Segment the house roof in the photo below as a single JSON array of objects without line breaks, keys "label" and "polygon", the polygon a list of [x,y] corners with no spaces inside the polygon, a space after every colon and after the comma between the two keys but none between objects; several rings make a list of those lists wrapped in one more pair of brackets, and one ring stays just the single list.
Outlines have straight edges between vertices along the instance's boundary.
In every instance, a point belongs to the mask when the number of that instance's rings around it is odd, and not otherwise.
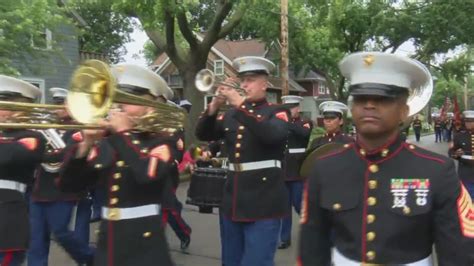
[{"label": "house roof", "polygon": [[236,41],[229,41],[221,39],[213,46],[225,56],[232,61],[233,60],[238,57],[245,56],[264,56],[266,52],[266,48],[265,43],[255,39]]},{"label": "house roof", "polygon": [[[282,90],[282,82],[281,78],[277,77],[269,77],[270,88],[278,90]],[[296,92],[306,92],[306,90],[296,82],[290,78],[289,81],[289,91]]]},{"label": "house roof", "polygon": [[[233,60],[238,57],[245,56],[264,56],[266,52],[266,48],[265,43],[255,39],[236,41],[230,41],[221,39],[212,47],[211,51],[222,57],[229,63]],[[164,65],[168,63],[169,58],[166,53],[162,53],[157,57],[152,65],[158,69],[162,69]],[[195,36],[202,41],[202,38],[199,34]]]},{"label": "house roof", "polygon": [[316,80],[325,81],[326,79],[321,75],[312,70],[302,69],[296,75],[295,72],[292,70],[290,70],[289,73],[290,78],[291,78],[297,81],[310,80]]},{"label": "house roof", "polygon": [[157,57],[153,63],[154,66],[161,66],[168,58],[168,57],[166,53],[163,53],[161,54]]}]

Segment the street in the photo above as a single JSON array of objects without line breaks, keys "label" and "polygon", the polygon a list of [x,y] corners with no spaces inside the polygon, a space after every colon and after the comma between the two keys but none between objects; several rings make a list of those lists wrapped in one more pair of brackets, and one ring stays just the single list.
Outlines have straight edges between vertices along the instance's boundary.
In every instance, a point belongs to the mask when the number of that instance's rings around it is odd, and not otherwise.
[{"label": "street", "polygon": [[[186,253],[180,251],[180,243],[172,230],[168,226],[167,231],[168,239],[173,258],[177,266],[191,265],[196,266],[221,266],[220,255],[220,250],[219,227],[218,216],[215,209],[213,214],[202,214],[197,211],[197,207],[185,205],[183,211],[183,217],[188,222],[192,229],[192,238],[191,243]],[[276,266],[285,266],[294,265],[296,261],[296,250],[298,226],[298,216],[293,212],[293,224],[292,245],[287,250],[277,250],[276,257]],[[434,135],[429,135],[421,138],[420,142],[416,143],[413,136],[409,138],[409,142],[441,154],[447,154],[448,147],[447,143],[434,143]],[[65,252],[53,242],[50,257],[50,265],[57,266],[61,266],[74,265]],[[189,181],[181,184],[177,192],[180,200],[184,202],[186,197],[186,193]],[[91,229],[91,238],[93,243],[95,240],[95,229],[98,227],[96,222]]]}]

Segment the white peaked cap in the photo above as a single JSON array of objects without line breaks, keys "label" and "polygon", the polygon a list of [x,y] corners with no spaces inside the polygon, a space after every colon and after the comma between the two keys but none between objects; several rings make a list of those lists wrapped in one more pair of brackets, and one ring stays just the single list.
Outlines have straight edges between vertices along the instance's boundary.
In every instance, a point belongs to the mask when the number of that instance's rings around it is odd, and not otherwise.
[{"label": "white peaked cap", "polygon": [[41,95],[41,92],[39,88],[25,81],[15,78],[9,76],[1,75],[0,76],[0,92],[13,92],[18,93],[24,97],[32,99],[35,99]]},{"label": "white peaked cap", "polygon": [[112,73],[115,77],[119,85],[127,85],[141,88],[149,90],[150,94],[156,96],[162,96],[168,99],[173,99],[173,92],[162,77],[156,73],[145,67],[140,66],[132,64],[119,64],[115,65],[111,68]]},{"label": "white peaked cap", "polygon": [[346,111],[348,110],[348,106],[340,102],[334,101],[325,101],[319,105],[319,109],[322,113],[329,112],[336,112],[342,114]]}]

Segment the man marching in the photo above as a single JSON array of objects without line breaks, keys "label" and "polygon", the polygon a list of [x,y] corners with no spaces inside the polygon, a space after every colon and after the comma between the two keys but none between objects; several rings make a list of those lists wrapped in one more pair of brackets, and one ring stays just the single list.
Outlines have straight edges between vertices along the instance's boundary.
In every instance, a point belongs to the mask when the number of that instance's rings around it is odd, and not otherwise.
[{"label": "man marching", "polygon": [[[282,96],[282,104],[290,108],[291,118],[289,125],[288,147],[285,155],[284,168],[285,183],[289,194],[290,208],[293,206],[297,214],[300,214],[303,186],[303,177],[300,176],[300,168],[304,158],[312,128],[312,121],[304,120],[300,117],[300,103],[302,102],[303,98],[299,96],[289,95],[287,96]],[[292,211],[290,210],[289,215],[282,220],[282,228],[281,228],[279,249],[287,249],[291,244]]]},{"label": "man marching", "polygon": [[[28,247],[30,235],[28,212],[28,205],[25,198],[26,187],[32,183],[35,169],[40,165],[46,144],[44,139],[41,133],[31,130],[2,128],[0,132],[0,265],[5,266],[17,266],[21,265],[25,257],[25,252]],[[41,94],[39,89],[31,84],[18,79],[6,76],[0,75],[0,100],[6,102],[31,103],[35,101]],[[19,123],[19,121],[15,121],[15,117],[19,118],[22,114],[19,112],[5,109],[0,111],[0,123],[10,122]]]},{"label": "man marching", "polygon": [[[106,204],[102,209],[102,220],[98,237],[98,245],[94,265],[99,266],[162,265],[166,266],[173,265],[161,223],[161,204],[164,191],[171,171],[176,168],[172,152],[174,141],[165,141],[155,132],[141,131],[135,130],[137,120],[156,111],[153,107],[125,104],[120,104],[116,110],[110,112],[108,120],[101,122],[109,131],[105,138],[103,130],[83,130],[83,139],[79,144],[73,145],[67,154],[61,172],[60,186],[66,191],[79,191],[100,181],[104,181],[107,198]],[[128,64],[114,66],[112,70],[120,90],[139,96],[145,99],[165,102],[164,97],[172,96],[172,91],[160,76],[146,68]]]},{"label": "man marching", "polygon": [[[305,188],[301,224],[299,256],[299,265],[345,266],[376,265],[432,266],[435,254],[439,266],[471,266],[467,256],[472,253],[474,233],[473,205],[469,195],[457,177],[453,161],[446,157],[420,148],[400,140],[399,125],[407,119],[409,112],[407,100],[412,90],[424,90],[431,84],[431,76],[426,68],[417,61],[396,55],[374,52],[363,52],[349,55],[340,62],[341,73],[350,80],[349,93],[354,97],[351,112],[357,131],[357,141],[314,162],[314,166]],[[437,253],[432,254],[434,244]]]},{"label": "man marching", "polygon": [[[243,57],[234,59],[233,64],[240,77],[240,88],[244,90],[245,98],[235,89],[226,85],[219,86],[217,92],[219,96],[214,98],[200,118],[196,128],[196,135],[200,140],[207,141],[224,139],[229,156],[229,170],[224,188],[222,204],[223,222],[223,265],[228,266],[253,265],[265,266],[274,265],[274,256],[278,243],[281,219],[287,215],[289,209],[287,192],[285,186],[281,168],[288,134],[289,113],[285,108],[269,104],[266,99],[266,92],[268,81],[268,76],[274,68],[274,64],[265,58],[257,57]],[[227,102],[233,107],[223,114],[218,114],[219,109]],[[234,80],[229,78],[226,83]]]},{"label": "man marching", "polygon": [[[48,142],[42,165],[37,169],[35,181],[32,191],[30,206],[30,222],[32,234],[30,242],[30,247],[28,251],[28,266],[44,266],[48,265],[48,261],[50,242],[50,235],[53,235],[58,244],[79,264],[92,263],[93,257],[93,251],[89,246],[89,229],[90,205],[82,207],[83,202],[87,202],[85,190],[77,193],[63,193],[56,185],[56,181],[59,176],[59,171],[63,160],[66,143],[77,143],[80,132],[73,130],[63,131],[51,129],[41,130],[45,136]],[[60,88],[51,88],[53,102],[59,105],[63,105],[67,94],[67,90]],[[60,123],[67,123],[71,120],[65,109],[57,111],[58,118],[61,119]],[[80,202],[82,206],[78,206]]]}]

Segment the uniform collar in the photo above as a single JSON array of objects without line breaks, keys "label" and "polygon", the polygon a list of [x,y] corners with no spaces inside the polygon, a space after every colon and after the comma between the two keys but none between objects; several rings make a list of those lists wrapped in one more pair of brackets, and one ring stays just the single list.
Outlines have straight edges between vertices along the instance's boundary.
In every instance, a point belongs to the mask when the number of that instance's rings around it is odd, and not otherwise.
[{"label": "uniform collar", "polygon": [[363,147],[359,141],[356,141],[355,146],[356,150],[360,156],[364,158],[369,161],[375,162],[376,161],[382,160],[393,155],[394,154],[403,146],[404,142],[401,138],[399,134],[397,136],[392,139],[391,139],[384,145],[374,150],[370,151],[369,151]]},{"label": "uniform collar", "polygon": [[268,104],[268,103],[266,99],[267,98],[261,98],[263,99],[255,100],[256,101],[245,100],[244,104],[248,107],[259,108],[257,107],[263,106]]},{"label": "uniform collar", "polygon": [[324,135],[325,137],[329,137],[330,138],[335,137],[342,134],[341,131],[336,131],[338,132],[330,133],[331,134],[325,133]]}]

